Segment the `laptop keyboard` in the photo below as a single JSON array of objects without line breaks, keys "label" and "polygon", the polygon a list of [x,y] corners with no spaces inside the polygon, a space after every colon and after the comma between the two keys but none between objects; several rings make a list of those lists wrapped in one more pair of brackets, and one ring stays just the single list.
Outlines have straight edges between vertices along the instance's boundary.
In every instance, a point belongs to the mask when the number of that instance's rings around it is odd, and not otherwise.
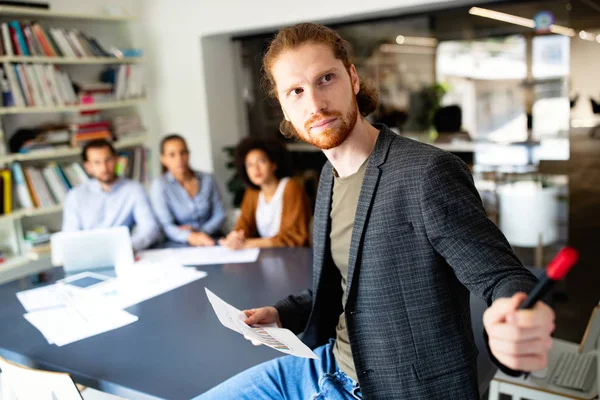
[{"label": "laptop keyboard", "polygon": [[595,381],[597,365],[595,353],[577,353],[568,352],[560,354],[552,375],[550,378],[550,383],[556,386],[579,391],[588,392],[592,387]]}]

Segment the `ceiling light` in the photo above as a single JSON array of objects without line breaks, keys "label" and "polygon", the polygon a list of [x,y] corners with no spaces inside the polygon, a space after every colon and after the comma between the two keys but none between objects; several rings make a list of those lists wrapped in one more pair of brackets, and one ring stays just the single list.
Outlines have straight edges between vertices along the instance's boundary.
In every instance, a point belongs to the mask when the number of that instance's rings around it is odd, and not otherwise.
[{"label": "ceiling light", "polygon": [[394,44],[382,44],[380,47],[380,51],[384,53],[409,54],[435,54],[435,50],[434,48],[419,46],[400,45]]},{"label": "ceiling light", "polygon": [[579,37],[582,39],[590,41],[595,41],[596,39],[596,37],[591,33],[590,33],[583,30],[579,32]]},{"label": "ceiling light", "polygon": [[[535,28],[535,22],[531,19],[521,17],[509,14],[491,10],[478,7],[473,7],[469,10],[469,14],[484,17],[530,28]],[[554,24],[550,26],[550,31],[553,33],[569,36],[575,36],[575,31],[570,28]]]},{"label": "ceiling light", "polygon": [[577,34],[576,33],[573,29],[565,27],[558,25],[551,25],[550,30],[553,33],[573,37]]},{"label": "ceiling light", "polygon": [[469,10],[469,14],[502,21],[526,27],[533,28],[536,26],[533,20],[513,15],[491,10],[477,7],[473,7]]},{"label": "ceiling light", "polygon": [[437,46],[438,42],[436,38],[426,37],[407,36],[401,35],[396,36],[396,43],[400,45],[411,45],[416,46],[433,47]]},{"label": "ceiling light", "polygon": [[596,40],[599,44],[600,43],[600,34],[596,36]]}]

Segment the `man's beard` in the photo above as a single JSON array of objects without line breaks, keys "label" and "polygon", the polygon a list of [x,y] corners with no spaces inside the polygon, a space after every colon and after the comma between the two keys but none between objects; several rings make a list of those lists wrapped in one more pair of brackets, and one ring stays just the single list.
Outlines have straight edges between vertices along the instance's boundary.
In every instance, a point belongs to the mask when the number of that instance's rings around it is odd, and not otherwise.
[{"label": "man's beard", "polygon": [[[323,150],[328,150],[340,146],[348,137],[354,128],[356,124],[358,113],[358,106],[355,99],[350,110],[345,116],[341,112],[335,111],[326,111],[314,116],[307,121],[304,126],[304,132],[300,133],[295,129],[291,123],[287,123],[285,128],[292,131],[298,138]],[[314,135],[310,135],[310,127],[316,123],[328,118],[335,118],[342,123],[339,127],[324,130],[319,132]]]},{"label": "man's beard", "polygon": [[97,177],[96,178],[97,180],[103,184],[109,185],[113,183],[117,180],[117,176],[116,175],[112,175],[108,178],[104,179]]}]

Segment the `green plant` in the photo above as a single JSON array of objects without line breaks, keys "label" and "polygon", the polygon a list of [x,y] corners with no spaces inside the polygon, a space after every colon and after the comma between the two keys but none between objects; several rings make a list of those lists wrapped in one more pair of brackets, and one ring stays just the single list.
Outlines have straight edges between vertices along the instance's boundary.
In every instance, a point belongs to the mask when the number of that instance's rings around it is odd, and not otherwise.
[{"label": "green plant", "polygon": [[412,95],[413,96],[411,103],[410,115],[407,129],[411,131],[429,131],[432,127],[435,114],[439,110],[443,96],[447,93],[448,88],[446,84],[438,83],[431,84],[433,85],[423,87],[422,89]]},{"label": "green plant", "polygon": [[245,186],[243,181],[238,175],[234,160],[234,156],[235,146],[226,146],[222,149],[228,156],[229,160],[227,161],[226,168],[229,170],[233,170],[233,174],[227,182],[227,189],[232,195],[232,204],[235,208],[239,208],[241,204],[245,190]]}]

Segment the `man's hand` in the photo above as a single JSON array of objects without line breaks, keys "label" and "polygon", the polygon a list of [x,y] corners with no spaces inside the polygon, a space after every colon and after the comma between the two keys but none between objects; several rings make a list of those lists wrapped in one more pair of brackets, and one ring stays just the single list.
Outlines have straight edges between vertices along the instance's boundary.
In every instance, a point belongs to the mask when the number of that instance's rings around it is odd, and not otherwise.
[{"label": "man's hand", "polygon": [[234,231],[230,232],[227,236],[219,241],[219,244],[233,250],[239,250],[243,248],[246,240],[245,236],[245,232],[243,230]]},{"label": "man's hand", "polygon": [[192,246],[213,246],[215,245],[215,241],[210,236],[205,233],[201,232],[191,232],[187,239],[188,243]]},{"label": "man's hand", "polygon": [[[245,310],[243,312],[248,318],[244,321],[248,326],[261,325],[275,325],[280,328],[282,327],[277,309],[271,306],[268,306],[255,309]],[[250,337],[244,336],[248,340],[249,340],[256,346],[261,345],[262,343],[251,339]]]},{"label": "man's hand", "polygon": [[534,308],[527,310],[517,310],[518,306],[528,297],[523,293],[517,293],[513,297],[498,299],[485,311],[483,318],[484,327],[489,337],[490,350],[499,362],[512,369],[528,372],[541,370],[547,366],[547,354],[552,345],[551,335],[555,327],[554,320],[555,316],[553,310],[543,302],[539,301]]},{"label": "man's hand", "polygon": [[193,229],[191,225],[181,225],[177,227],[181,230],[188,231],[192,231]]}]

